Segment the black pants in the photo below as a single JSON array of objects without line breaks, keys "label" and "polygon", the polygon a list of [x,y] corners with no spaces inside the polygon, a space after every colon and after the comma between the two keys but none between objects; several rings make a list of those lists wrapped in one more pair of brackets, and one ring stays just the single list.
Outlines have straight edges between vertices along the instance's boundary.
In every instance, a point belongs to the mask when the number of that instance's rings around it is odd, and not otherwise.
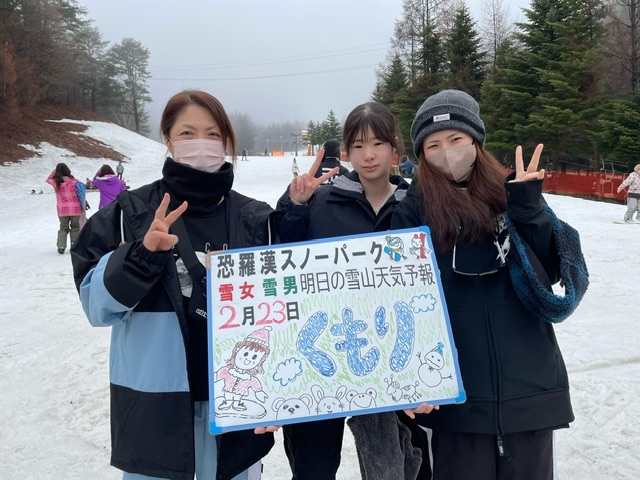
[{"label": "black pants", "polygon": [[345,418],[334,419],[288,425],[283,426],[284,446],[293,474],[292,480],[334,480],[340,464]]},{"label": "black pants", "polygon": [[539,432],[526,432],[503,435],[504,456],[499,456],[496,435],[456,433],[434,431],[431,440],[433,459],[433,480],[553,480],[553,431],[548,430]]}]

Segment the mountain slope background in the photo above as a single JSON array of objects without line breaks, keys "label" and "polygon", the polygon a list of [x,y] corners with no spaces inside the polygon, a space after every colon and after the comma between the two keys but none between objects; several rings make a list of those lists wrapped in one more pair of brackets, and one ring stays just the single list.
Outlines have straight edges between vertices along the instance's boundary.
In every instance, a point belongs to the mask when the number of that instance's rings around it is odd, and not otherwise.
[{"label": "mountain slope background", "polygon": [[20,161],[34,156],[34,153],[21,145],[36,145],[46,142],[56,147],[70,150],[79,156],[91,158],[105,158],[117,161],[124,158],[123,154],[114,150],[99,140],[83,135],[88,127],[82,124],[52,122],[66,119],[111,122],[102,115],[82,108],[53,105],[38,105],[21,109],[19,114],[12,118],[5,117],[0,120],[0,165]]},{"label": "mountain slope background", "polygon": [[[109,329],[92,328],[83,313],[73,281],[69,256],[56,253],[55,239],[58,226],[53,189],[43,181],[57,162],[67,162],[76,178],[91,177],[102,163],[116,163],[107,156],[90,158],[74,155],[71,143],[57,143],[60,136],[39,132],[34,121],[23,129],[26,156],[39,155],[24,161],[13,161],[0,168],[0,332],[0,459],[0,479],[41,480],[117,480],[122,474],[108,465],[110,452],[109,415]],[[569,429],[560,430],[555,434],[559,479],[566,480],[636,479],[640,470],[638,451],[640,424],[637,409],[640,392],[640,370],[637,287],[640,282],[640,259],[633,247],[640,236],[639,225],[615,225],[611,221],[622,218],[624,206],[545,193],[545,198],[558,216],[579,230],[592,284],[574,315],[554,328],[569,372],[575,420]],[[94,140],[81,140],[105,146],[124,156],[125,178],[133,189],[158,178],[167,152],[164,145],[107,122],[65,119],[61,128]],[[281,157],[252,156],[236,164],[234,189],[274,205],[291,180],[292,154]],[[263,480],[289,480],[291,475],[278,432],[275,447],[265,459]],[[347,428],[338,480],[352,480],[360,477],[353,437]],[[60,113],[54,118],[42,118],[41,129],[59,128]],[[301,171],[309,170],[314,158],[306,156],[297,159]],[[97,205],[98,192],[87,194],[92,205]],[[29,194],[35,187],[44,194]],[[28,130],[34,128],[33,137],[26,137]]]}]

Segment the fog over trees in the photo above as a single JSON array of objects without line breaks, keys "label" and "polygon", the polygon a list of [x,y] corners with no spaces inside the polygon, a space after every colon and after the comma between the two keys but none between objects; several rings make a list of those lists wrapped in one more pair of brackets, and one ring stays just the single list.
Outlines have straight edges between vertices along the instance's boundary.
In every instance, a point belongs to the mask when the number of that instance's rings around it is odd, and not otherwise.
[{"label": "fog over trees", "polygon": [[[396,20],[386,61],[379,66],[371,99],[389,106],[396,115],[405,149],[411,155],[410,125],[418,108],[429,95],[447,87],[467,91],[478,99],[487,131],[486,147],[508,166],[512,163],[516,144],[531,149],[538,143],[545,143],[543,162],[596,170],[609,163],[626,172],[636,164],[640,145],[640,100],[638,92],[640,73],[640,0],[532,0],[519,21],[514,23],[506,0],[482,0],[480,19],[474,19],[465,3],[459,0],[402,0],[402,16]],[[142,134],[149,134],[147,106],[150,102],[148,65],[151,52],[135,38],[126,38],[112,45],[103,40],[99,29],[76,0],[1,0],[0,11],[0,123],[15,120],[23,108],[45,103],[80,107],[102,113],[116,123]],[[302,149],[308,143],[317,147],[330,138],[341,140],[341,123],[329,104],[325,119],[277,119],[272,125],[257,125],[251,118],[251,112],[231,112],[238,139],[238,148],[255,152]],[[314,102],[312,91],[305,101]]]}]

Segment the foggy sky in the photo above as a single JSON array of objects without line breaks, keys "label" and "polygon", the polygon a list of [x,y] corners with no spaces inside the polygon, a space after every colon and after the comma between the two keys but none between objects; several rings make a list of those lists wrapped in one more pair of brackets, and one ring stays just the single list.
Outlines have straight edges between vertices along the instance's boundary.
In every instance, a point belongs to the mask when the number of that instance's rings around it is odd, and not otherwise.
[{"label": "foggy sky", "polygon": [[[149,68],[151,75],[148,83],[153,101],[147,107],[154,139],[162,109],[170,96],[185,88],[195,88],[208,91],[220,100],[228,112],[246,113],[259,125],[295,121],[304,129],[310,120],[323,121],[332,108],[341,123],[354,107],[369,100],[375,85],[375,70],[386,60],[395,22],[402,14],[402,0],[273,0],[269,2],[257,0],[184,0],[176,2],[148,2],[140,0],[78,0],[78,4],[87,8],[87,17],[92,20],[110,46],[128,36],[139,41],[150,51]],[[510,10],[515,17],[528,0],[512,0]],[[474,19],[479,19],[479,0],[468,1]]]}]

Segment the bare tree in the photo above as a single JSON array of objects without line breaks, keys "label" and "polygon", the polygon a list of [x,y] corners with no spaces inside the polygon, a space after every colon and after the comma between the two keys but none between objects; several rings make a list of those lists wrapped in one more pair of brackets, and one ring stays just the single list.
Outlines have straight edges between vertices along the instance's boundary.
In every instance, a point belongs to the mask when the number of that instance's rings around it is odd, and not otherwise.
[{"label": "bare tree", "polygon": [[489,62],[494,65],[496,60],[497,53],[501,45],[510,38],[514,31],[514,25],[510,20],[509,7],[504,4],[503,0],[481,0],[481,19],[479,23],[479,28],[481,35],[481,39],[484,49],[487,53]]},{"label": "bare tree", "polygon": [[[612,65],[622,69],[627,80],[624,90],[633,92],[637,91],[640,74],[640,0],[612,0],[609,5],[609,16],[607,24],[608,33],[605,44],[610,54],[617,61]],[[612,72],[614,79],[617,73]]]},{"label": "bare tree", "polygon": [[425,56],[422,51],[424,43],[423,37],[427,31],[436,31],[439,15],[450,10],[454,0],[403,0],[403,12],[401,18],[395,22],[394,35],[392,39],[392,50],[389,61],[395,54],[399,54],[406,66],[410,81],[414,80],[425,72],[426,68],[425,61]]}]

